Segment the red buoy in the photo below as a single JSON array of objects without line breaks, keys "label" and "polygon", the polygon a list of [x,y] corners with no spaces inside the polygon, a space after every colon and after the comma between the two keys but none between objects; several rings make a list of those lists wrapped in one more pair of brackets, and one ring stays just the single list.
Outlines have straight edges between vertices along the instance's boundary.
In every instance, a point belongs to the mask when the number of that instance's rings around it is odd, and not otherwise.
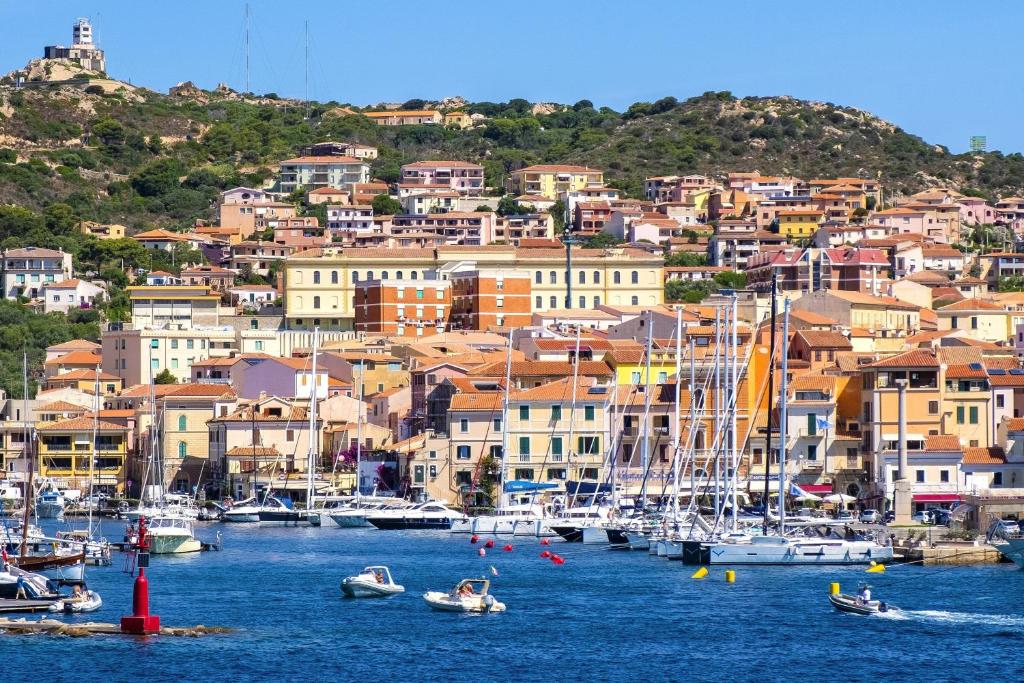
[{"label": "red buoy", "polygon": [[540,553],[540,557],[543,558],[547,559],[547,558],[551,557],[551,555],[550,551],[546,550],[545,550]]},{"label": "red buoy", "polygon": [[149,552],[149,545],[146,533],[146,519],[140,515],[139,520],[138,547],[139,557],[139,573],[135,581],[133,589],[133,608],[131,616],[122,616],[120,626],[121,632],[136,635],[159,633],[160,629],[160,616],[149,614],[149,605],[148,582],[143,569],[148,566]]},{"label": "red buoy", "polygon": [[559,556],[555,561],[556,566],[557,565],[564,565],[565,563],[565,559]]},{"label": "red buoy", "polygon": [[493,548],[495,544],[493,540],[494,539],[490,539],[486,541],[485,546],[487,548]]},{"label": "red buoy", "polygon": [[473,534],[470,538],[470,542],[471,544],[475,544],[477,543],[479,539],[477,535]]},{"label": "red buoy", "polygon": [[549,546],[550,544],[550,540],[546,538],[542,538],[540,542],[541,545],[545,546]]},{"label": "red buoy", "polygon": [[502,549],[506,552],[510,552],[513,550],[513,546],[510,544],[506,544]]}]

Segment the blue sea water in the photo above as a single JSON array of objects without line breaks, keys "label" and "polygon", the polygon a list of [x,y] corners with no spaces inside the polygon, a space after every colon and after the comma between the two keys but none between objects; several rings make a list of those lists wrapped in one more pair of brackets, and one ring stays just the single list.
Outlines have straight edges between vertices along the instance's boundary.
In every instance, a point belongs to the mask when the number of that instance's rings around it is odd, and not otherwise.
[{"label": "blue sea water", "polygon": [[[466,537],[439,533],[339,529],[329,524],[319,529],[278,529],[225,525],[198,525],[197,535],[211,541],[221,531],[224,550],[179,557],[154,557],[149,571],[152,607],[166,625],[215,625],[236,628],[236,633],[195,638],[0,636],[0,667],[4,680],[33,679],[91,681],[474,681],[626,681],[649,680],[740,681],[780,680],[901,681],[1024,680],[1024,603],[1024,573],[1012,565],[953,568],[895,567],[882,576],[851,568],[739,568],[735,585],[726,584],[721,568],[702,581],[689,579],[693,568],[641,553],[611,552],[590,546],[552,542],[551,548],[567,559],[561,567],[541,558],[538,539],[515,538],[513,552],[502,552],[503,540],[482,559]],[[463,577],[489,575],[493,565],[492,594],[508,605],[507,613],[475,616],[431,612],[420,597],[425,590],[446,590]],[[121,572],[120,554],[112,567],[90,570],[89,585],[105,599],[100,612],[65,619],[116,622],[131,606],[132,578]],[[836,613],[826,600],[829,581],[840,581],[850,592],[867,577],[877,596],[903,608],[901,615],[861,617]],[[387,564],[407,593],[388,599],[343,600],[339,588],[341,579],[368,564]],[[123,525],[109,522],[106,535],[117,538]]]}]

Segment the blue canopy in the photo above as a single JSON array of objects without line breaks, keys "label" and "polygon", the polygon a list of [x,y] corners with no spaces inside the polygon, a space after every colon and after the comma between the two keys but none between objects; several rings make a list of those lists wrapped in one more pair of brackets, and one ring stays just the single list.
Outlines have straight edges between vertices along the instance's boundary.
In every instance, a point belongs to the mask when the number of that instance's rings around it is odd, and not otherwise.
[{"label": "blue canopy", "polygon": [[517,492],[541,490],[557,488],[557,484],[535,482],[527,480],[511,480],[504,483],[503,492]]}]

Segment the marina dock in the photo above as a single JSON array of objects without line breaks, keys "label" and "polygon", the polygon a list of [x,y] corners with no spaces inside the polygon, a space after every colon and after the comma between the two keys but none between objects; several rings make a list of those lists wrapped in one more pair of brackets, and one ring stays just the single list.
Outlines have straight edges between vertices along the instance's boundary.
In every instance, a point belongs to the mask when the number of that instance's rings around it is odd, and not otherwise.
[{"label": "marina dock", "polygon": [[[71,636],[102,635],[130,635],[122,632],[118,624],[91,622],[76,624],[71,624],[53,619],[41,619],[37,620],[0,618],[0,633],[11,635],[34,634],[62,635]],[[201,625],[190,627],[161,627],[159,634],[165,636],[187,636],[196,637],[204,635],[231,633],[232,629],[220,627],[209,627]]]}]

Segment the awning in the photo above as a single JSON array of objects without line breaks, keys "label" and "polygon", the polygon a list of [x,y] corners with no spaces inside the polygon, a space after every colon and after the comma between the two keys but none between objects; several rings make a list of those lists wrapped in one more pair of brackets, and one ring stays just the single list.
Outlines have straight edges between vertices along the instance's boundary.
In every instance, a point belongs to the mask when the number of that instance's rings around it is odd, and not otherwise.
[{"label": "awning", "polygon": [[799,488],[808,493],[816,494],[827,493],[833,493],[833,484],[796,484]]},{"label": "awning", "polygon": [[558,484],[550,483],[535,482],[526,480],[510,480],[504,484],[504,492],[520,492],[551,489],[558,488]]},{"label": "awning", "polygon": [[957,494],[936,493],[938,494],[913,494],[912,500],[916,503],[940,503],[957,502],[961,501],[961,497]]}]

